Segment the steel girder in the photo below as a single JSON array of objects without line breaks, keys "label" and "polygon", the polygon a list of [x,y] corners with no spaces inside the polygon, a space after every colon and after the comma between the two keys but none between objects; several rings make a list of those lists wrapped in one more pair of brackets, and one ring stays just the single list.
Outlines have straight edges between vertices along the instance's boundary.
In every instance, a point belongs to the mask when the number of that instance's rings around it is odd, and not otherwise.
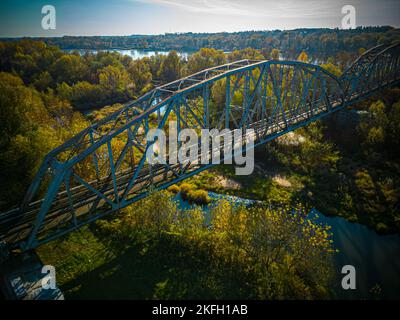
[{"label": "steel girder", "polygon": [[[150,190],[163,189],[211,167],[213,163],[201,165],[198,161],[182,164],[150,164],[146,162],[146,151],[154,145],[154,141],[146,141],[146,133],[155,128],[168,131],[170,121],[177,121],[177,136],[182,129],[191,129],[198,132],[202,129],[230,129],[253,128],[256,134],[255,146],[259,145],[347,106],[384,87],[397,83],[400,79],[399,44],[390,46],[379,46],[366,52],[339,78],[318,66],[297,61],[258,61],[242,60],[205,70],[154,89],[140,98],[126,105],[116,112],[92,125],[48,154],[45,158],[20,207],[0,215],[0,235],[11,248],[31,249],[131,204],[148,195]],[[243,152],[248,147],[243,145]]]},{"label": "steel girder", "polygon": [[399,72],[399,54],[400,46],[398,42],[397,44],[389,45],[390,46],[380,45],[367,51],[354,62],[349,69],[345,71],[340,80],[345,91],[346,95],[348,101],[356,102],[355,95],[360,99],[369,94],[387,85],[390,85],[393,80],[398,81]]}]

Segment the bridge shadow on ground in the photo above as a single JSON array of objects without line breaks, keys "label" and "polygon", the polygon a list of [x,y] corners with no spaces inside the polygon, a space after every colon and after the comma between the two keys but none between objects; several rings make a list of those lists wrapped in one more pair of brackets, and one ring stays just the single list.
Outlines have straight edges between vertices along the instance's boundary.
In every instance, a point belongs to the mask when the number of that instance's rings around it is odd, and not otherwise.
[{"label": "bridge shadow on ground", "polygon": [[147,246],[134,245],[129,248],[110,261],[91,271],[83,274],[64,284],[61,288],[67,299],[194,299],[209,298],[213,299],[220,298],[224,299],[246,297],[250,292],[246,292],[246,283],[242,272],[237,268],[228,267],[220,261],[214,261],[206,250],[202,250],[194,246],[187,246],[167,236],[153,242]]}]

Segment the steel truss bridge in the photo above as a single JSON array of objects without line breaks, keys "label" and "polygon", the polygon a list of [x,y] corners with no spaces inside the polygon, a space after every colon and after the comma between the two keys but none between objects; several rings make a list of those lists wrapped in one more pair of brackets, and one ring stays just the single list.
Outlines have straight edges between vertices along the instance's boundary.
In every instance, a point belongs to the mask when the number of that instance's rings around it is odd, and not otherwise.
[{"label": "steel truss bridge", "polygon": [[[255,133],[254,147],[265,143],[289,132],[349,106],[384,88],[397,84],[400,79],[400,44],[378,46],[365,52],[339,78],[317,65],[294,61],[260,61],[242,60],[211,68],[156,88],[107,117],[93,124],[48,154],[44,159],[20,207],[0,215],[0,239],[8,250],[16,249],[29,250],[129,205],[147,196],[150,190],[160,190],[205,170],[214,164],[202,165],[197,161],[181,164],[149,164],[146,160],[146,152],[155,142],[146,142],[146,134],[152,127],[168,131],[169,120],[177,121],[177,134],[184,129],[228,129],[253,128]],[[243,145],[243,151],[247,151],[247,145]]]}]

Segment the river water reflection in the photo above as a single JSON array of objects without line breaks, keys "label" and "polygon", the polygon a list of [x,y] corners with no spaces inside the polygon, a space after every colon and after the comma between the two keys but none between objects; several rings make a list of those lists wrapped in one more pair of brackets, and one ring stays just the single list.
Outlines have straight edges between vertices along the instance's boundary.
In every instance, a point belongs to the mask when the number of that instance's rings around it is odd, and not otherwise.
[{"label": "river water reflection", "polygon": [[[123,55],[127,55],[131,57],[131,58],[135,60],[138,59],[142,59],[141,58],[154,56],[157,54],[167,55],[170,51],[159,51],[151,50],[129,49],[109,49],[105,50],[87,49],[65,49],[64,51],[68,53],[70,53],[74,51],[78,51],[82,56],[85,52],[90,52],[95,54],[100,51],[115,52],[117,52]],[[178,51],[178,55],[183,58],[187,59],[188,57],[191,53],[189,52],[182,51]]]}]

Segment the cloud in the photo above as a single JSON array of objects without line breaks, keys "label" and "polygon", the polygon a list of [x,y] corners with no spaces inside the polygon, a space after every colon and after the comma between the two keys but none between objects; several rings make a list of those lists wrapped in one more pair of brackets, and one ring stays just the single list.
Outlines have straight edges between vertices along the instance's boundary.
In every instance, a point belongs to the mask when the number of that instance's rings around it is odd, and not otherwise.
[{"label": "cloud", "polygon": [[179,9],[190,12],[212,14],[220,15],[243,16],[259,16],[259,14],[251,10],[242,3],[238,3],[238,1],[218,0],[193,0],[189,1],[181,0],[133,0],[139,2],[162,5]]},{"label": "cloud", "polygon": [[334,1],[310,0],[301,1],[291,0],[189,0],[133,0],[133,1],[151,4],[155,4],[170,7],[188,12],[232,16],[283,19],[298,18],[325,18],[340,14],[339,5],[332,2]]}]

